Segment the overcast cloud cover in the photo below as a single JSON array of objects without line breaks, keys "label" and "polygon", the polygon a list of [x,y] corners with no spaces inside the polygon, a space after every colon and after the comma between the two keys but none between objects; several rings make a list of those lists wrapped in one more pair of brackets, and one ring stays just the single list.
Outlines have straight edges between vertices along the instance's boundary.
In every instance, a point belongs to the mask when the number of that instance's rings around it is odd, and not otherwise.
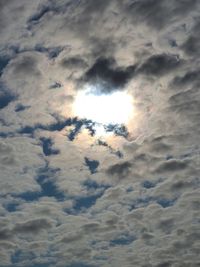
[{"label": "overcast cloud cover", "polygon": [[[200,1],[195,0],[35,0],[0,0],[0,267],[7,267],[138,267],[200,267],[200,218],[199,214],[200,206],[199,190],[200,180],[200,90]],[[94,123],[83,118],[76,118],[71,110],[76,94],[87,84],[100,84],[98,93],[108,93],[124,90],[133,95],[136,115],[127,128],[120,126],[107,126],[106,130],[113,135],[106,140],[99,139],[95,134]]]}]

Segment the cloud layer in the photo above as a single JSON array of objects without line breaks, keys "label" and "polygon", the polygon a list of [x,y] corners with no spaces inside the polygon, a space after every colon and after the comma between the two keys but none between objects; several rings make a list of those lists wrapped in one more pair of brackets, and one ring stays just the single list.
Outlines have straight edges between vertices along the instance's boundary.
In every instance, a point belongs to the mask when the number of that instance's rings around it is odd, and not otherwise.
[{"label": "cloud layer", "polygon": [[[198,242],[200,234],[199,219],[200,199],[199,201],[200,111],[199,76],[200,70],[199,53],[200,49],[199,28],[199,17],[200,5],[198,0],[171,1],[143,0],[134,1],[104,0],[69,0],[57,1],[53,0],[29,1],[1,0],[0,7],[0,186],[0,267],[52,267],[104,267],[111,266],[168,267],[198,267],[200,263]],[[73,113],[72,106],[77,93],[87,84],[98,85],[98,93],[108,94],[116,90],[124,90],[133,96],[136,114],[126,127],[122,125],[107,125],[104,130],[109,133],[105,139],[96,135],[95,123],[85,118],[77,118]]]}]

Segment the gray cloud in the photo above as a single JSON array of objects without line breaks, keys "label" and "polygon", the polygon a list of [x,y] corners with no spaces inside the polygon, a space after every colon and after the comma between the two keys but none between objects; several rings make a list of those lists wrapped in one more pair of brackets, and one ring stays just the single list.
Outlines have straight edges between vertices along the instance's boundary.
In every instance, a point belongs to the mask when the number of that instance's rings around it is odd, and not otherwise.
[{"label": "gray cloud", "polygon": [[183,170],[188,166],[189,162],[185,161],[176,160],[170,159],[172,160],[169,160],[161,164],[156,170],[156,172],[160,173],[169,172],[179,171]]},{"label": "gray cloud", "polygon": [[39,70],[37,68],[37,62],[35,58],[33,57],[27,56],[23,56],[20,61],[17,61],[13,66],[13,73],[16,75],[22,75],[39,76],[40,74]]},{"label": "gray cloud", "polygon": [[200,83],[199,76],[200,71],[198,70],[193,70],[195,71],[190,71],[186,72],[183,76],[178,76],[174,78],[172,82],[172,86],[179,87],[177,88],[182,88],[188,86],[198,85]]},{"label": "gray cloud", "polygon": [[189,1],[189,0],[181,2],[174,0],[169,3],[168,1],[164,0],[165,1],[149,0],[151,1],[145,0],[141,0],[143,1],[135,1],[132,3],[128,1],[127,0],[128,4],[126,6],[126,10],[132,18],[133,22],[138,23],[145,22],[147,25],[159,30],[172,23],[173,20],[181,16],[187,15],[190,12],[194,9],[197,4],[196,0]]},{"label": "gray cloud", "polygon": [[128,173],[131,166],[131,163],[129,162],[121,162],[123,163],[119,163],[115,164],[112,166],[108,168],[107,173],[111,175],[116,175],[120,177],[118,178],[123,178],[127,176]]},{"label": "gray cloud", "polygon": [[199,39],[199,28],[200,22],[198,21],[193,27],[191,31],[191,34],[184,43],[183,42],[182,48],[185,52],[187,54],[190,56],[195,57],[197,55],[199,55],[200,42]]},{"label": "gray cloud", "polygon": [[80,68],[85,68],[87,67],[87,63],[82,59],[78,57],[73,57],[69,58],[64,58],[61,63],[61,66],[65,68],[73,69]]},{"label": "gray cloud", "polygon": [[[103,93],[108,93],[118,89],[122,90],[126,84],[131,78],[133,75],[135,70],[135,66],[130,66],[126,68],[115,67],[115,60],[113,59],[99,58],[94,64],[85,74],[83,78],[83,81],[87,83],[100,85],[99,86],[99,91]],[[98,94],[98,87],[97,89],[96,88]]]},{"label": "gray cloud", "polygon": [[[200,154],[199,121],[199,11],[200,6],[197,0],[171,1],[143,0],[133,1],[127,0],[91,1],[45,0],[25,1],[3,0],[0,4],[0,76],[0,217],[0,250],[1,265],[6,267],[23,266],[95,266],[188,267],[198,267],[200,262],[198,249],[199,231],[199,158]],[[118,90],[123,90],[133,96],[135,114],[126,126],[107,126],[107,136],[97,136],[93,122],[76,118],[72,110],[77,91],[89,84],[97,88],[96,93],[108,93]]]},{"label": "gray cloud", "polygon": [[52,222],[47,219],[43,218],[39,219],[41,218],[37,219],[26,221],[25,222],[16,224],[13,230],[13,232],[18,234],[19,233],[24,233],[37,234],[42,230],[46,230],[52,227]]},{"label": "gray cloud", "polygon": [[138,69],[138,73],[143,73],[147,75],[154,76],[160,76],[168,73],[168,72],[172,71],[179,66],[181,62],[178,56],[174,55],[161,54],[159,55],[154,55],[146,60]]}]

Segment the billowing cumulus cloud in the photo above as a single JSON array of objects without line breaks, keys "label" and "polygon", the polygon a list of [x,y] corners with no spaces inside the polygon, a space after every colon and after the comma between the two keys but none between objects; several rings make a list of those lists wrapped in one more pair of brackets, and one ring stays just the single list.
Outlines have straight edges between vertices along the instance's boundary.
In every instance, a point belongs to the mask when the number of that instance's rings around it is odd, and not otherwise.
[{"label": "billowing cumulus cloud", "polygon": [[[198,267],[200,262],[199,253],[199,217],[200,201],[199,197],[200,135],[199,53],[200,49],[199,24],[200,3],[196,0],[173,1],[161,0],[139,0],[135,1],[103,0],[57,0],[29,1],[1,0],[0,5],[0,218],[0,267],[37,267],[41,266],[72,267],[121,267]],[[103,94],[108,95],[118,92],[127,93],[133,98],[134,114],[126,125],[101,125],[87,118],[78,117],[73,110],[73,105],[78,93],[83,92],[88,86],[93,89],[96,96]],[[119,110],[123,111],[123,107],[119,101]],[[112,102],[109,109],[112,113]]]}]

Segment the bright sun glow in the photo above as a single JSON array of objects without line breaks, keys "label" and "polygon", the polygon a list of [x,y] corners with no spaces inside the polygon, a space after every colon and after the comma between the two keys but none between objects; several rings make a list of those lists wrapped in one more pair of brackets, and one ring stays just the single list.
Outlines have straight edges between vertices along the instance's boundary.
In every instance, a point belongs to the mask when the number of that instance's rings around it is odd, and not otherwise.
[{"label": "bright sun glow", "polygon": [[79,91],[76,97],[74,104],[74,111],[75,115],[81,118],[85,118],[104,125],[113,124],[126,124],[133,115],[133,108],[132,97],[125,92],[115,92],[111,94],[97,94],[92,93],[91,87],[83,91]]}]

